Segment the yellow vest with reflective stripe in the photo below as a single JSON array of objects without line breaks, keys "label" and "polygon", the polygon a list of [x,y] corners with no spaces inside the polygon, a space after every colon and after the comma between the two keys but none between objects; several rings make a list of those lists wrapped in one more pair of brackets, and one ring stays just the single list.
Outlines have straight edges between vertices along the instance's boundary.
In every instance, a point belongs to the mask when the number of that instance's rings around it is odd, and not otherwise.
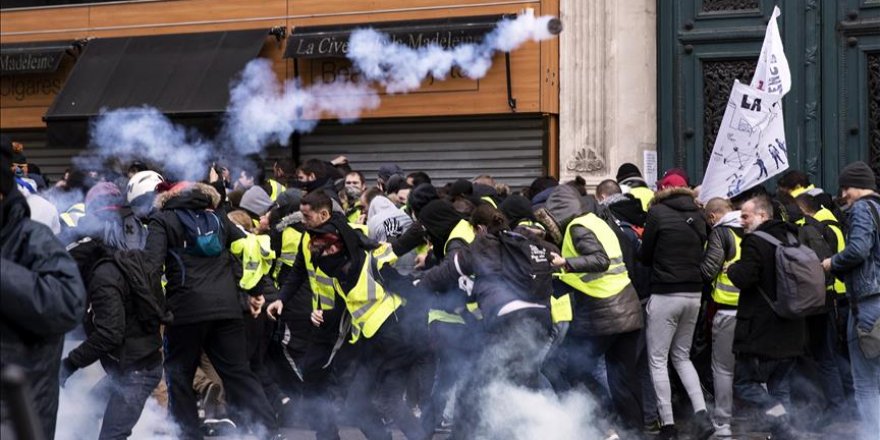
[{"label": "yellow vest with reflective stripe", "polygon": [[641,202],[643,210],[646,212],[648,211],[650,201],[654,198],[654,192],[650,188],[644,187],[636,187],[630,189],[630,193],[637,199]]},{"label": "yellow vest with reflective stripe", "polygon": [[[829,221],[837,222],[839,223],[837,219],[831,211],[823,207],[815,213],[814,218],[820,222]],[[837,240],[837,249],[835,249],[835,253],[840,253],[845,247],[845,242],[844,235],[840,228],[835,225],[829,225],[830,229],[834,232]],[[846,288],[843,281],[835,277],[833,287],[835,292],[839,294],[846,294]]]},{"label": "yellow vest with reflective stripe", "polygon": [[530,228],[538,229],[546,231],[546,229],[541,223],[534,221],[526,219],[525,220],[521,220],[515,225],[518,226],[522,226]]},{"label": "yellow vest with reflective stripe", "polygon": [[345,292],[336,279],[332,280],[340,295],[345,301],[347,309],[352,319],[352,343],[356,342],[362,334],[366,338],[372,337],[387,319],[392,314],[403,304],[403,300],[397,295],[387,291],[375,278],[377,274],[373,274],[373,265],[377,271],[388,264],[392,264],[397,258],[390,245],[385,244],[371,252],[367,252],[357,283],[350,291]]},{"label": "yellow vest with reflective stripe", "polygon": [[557,298],[553,296],[550,297],[550,301],[551,317],[554,324],[561,322],[569,322],[573,320],[573,315],[570,294],[566,294]]},{"label": "yellow vest with reflective stripe", "polygon": [[311,252],[309,248],[310,238],[310,234],[306,232],[302,234],[301,243],[302,251],[310,286],[313,294],[312,299],[312,304],[313,310],[333,310],[335,303],[335,289],[333,279],[326,275],[321,269],[314,266],[312,262]]},{"label": "yellow vest with reflective stripe", "polygon": [[79,219],[85,216],[85,203],[76,203],[68,208],[64,213],[60,214],[60,218],[67,226],[72,228],[77,226]]},{"label": "yellow vest with reflective stripe", "polygon": [[462,218],[456,225],[450,233],[448,238],[444,245],[444,254],[448,251],[448,247],[451,241],[455,239],[460,239],[469,244],[475,240],[476,236],[473,226],[466,220]]},{"label": "yellow vest with reflective stripe", "polygon": [[274,254],[271,249],[270,238],[268,235],[262,235],[248,234],[245,238],[239,239],[231,243],[230,248],[231,252],[241,258],[243,269],[243,273],[239,283],[240,287],[245,290],[249,290],[255,287],[263,276],[267,274],[271,268],[272,261],[274,258]]},{"label": "yellow vest with reflective stripe", "polygon": [[349,226],[353,229],[357,231],[359,231],[365,235],[368,236],[368,228],[366,225],[348,222]]},{"label": "yellow vest with reflective stripe", "polygon": [[286,187],[277,181],[273,179],[268,179],[268,183],[270,184],[271,188],[271,193],[269,196],[272,201],[275,202],[280,194],[286,191]]},{"label": "yellow vest with reflective stripe", "polygon": [[282,245],[280,255],[277,256],[278,263],[273,274],[273,278],[278,282],[278,278],[282,265],[292,267],[296,259],[303,234],[299,231],[292,227],[286,227],[282,233]]},{"label": "yellow vest with reflective stripe", "polygon": [[812,190],[816,188],[813,184],[810,185],[806,187],[800,187],[800,186],[792,190],[791,191],[790,193],[793,198],[797,198],[800,195],[807,192]]},{"label": "yellow vest with reflective stripe", "polygon": [[571,221],[566,229],[562,250],[562,256],[566,258],[572,258],[580,255],[575,248],[571,234],[571,227],[580,226],[587,228],[596,236],[610,260],[610,264],[607,270],[601,273],[582,273],[572,272],[564,273],[558,278],[563,282],[583,293],[596,298],[608,298],[618,294],[631,283],[623,260],[623,256],[619,242],[615,234],[607,224],[593,213],[589,213]]},{"label": "yellow vest with reflective stripe", "polygon": [[712,297],[716,303],[731,306],[737,306],[738,302],[740,289],[734,286],[727,274],[727,269],[741,258],[741,244],[742,238],[729,228],[725,228],[732,236],[735,248],[735,255],[729,260],[725,260],[721,271],[715,281],[712,293]]},{"label": "yellow vest with reflective stripe", "polygon": [[359,205],[355,205],[355,206],[351,208],[347,214],[347,221],[351,224],[358,224],[360,217],[363,212],[363,208]]}]

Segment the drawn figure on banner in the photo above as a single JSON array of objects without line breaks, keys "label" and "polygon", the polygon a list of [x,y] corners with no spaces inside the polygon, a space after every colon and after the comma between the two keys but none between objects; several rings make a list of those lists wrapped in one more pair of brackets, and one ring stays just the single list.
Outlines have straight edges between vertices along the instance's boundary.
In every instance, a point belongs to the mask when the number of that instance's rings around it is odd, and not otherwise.
[{"label": "drawn figure on banner", "polygon": [[780,163],[784,165],[786,162],[785,157],[784,159],[785,152],[780,150],[778,146],[773,144],[768,144],[769,150],[771,155],[774,160],[777,171],[780,167]]},{"label": "drawn figure on banner", "polygon": [[779,140],[781,139],[776,138],[775,141],[779,149],[783,151],[782,152],[787,154],[787,147],[784,141]]},{"label": "drawn figure on banner", "polygon": [[732,166],[736,167],[740,171],[745,169],[748,164],[749,160],[749,156],[741,152],[738,146],[734,145],[732,148],[732,153],[723,158],[723,163]]},{"label": "drawn figure on banner", "polygon": [[727,196],[730,197],[740,193],[740,189],[743,182],[742,175],[738,173],[734,173],[726,179],[731,182],[728,187],[728,191]]},{"label": "drawn figure on banner", "polygon": [[764,162],[760,156],[760,151],[756,151],[755,153],[756,159],[755,163],[753,164],[759,167],[760,171],[758,178],[760,179],[760,178],[769,176],[767,169],[764,163]]}]

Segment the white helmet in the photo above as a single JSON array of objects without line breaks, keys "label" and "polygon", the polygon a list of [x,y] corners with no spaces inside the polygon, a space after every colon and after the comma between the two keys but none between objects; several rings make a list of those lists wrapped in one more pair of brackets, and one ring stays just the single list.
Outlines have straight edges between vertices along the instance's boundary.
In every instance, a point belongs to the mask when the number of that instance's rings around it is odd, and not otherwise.
[{"label": "white helmet", "polygon": [[136,173],[131,178],[128,183],[126,197],[128,202],[130,203],[136,198],[148,193],[153,192],[158,184],[165,181],[161,175],[154,171],[147,170]]}]

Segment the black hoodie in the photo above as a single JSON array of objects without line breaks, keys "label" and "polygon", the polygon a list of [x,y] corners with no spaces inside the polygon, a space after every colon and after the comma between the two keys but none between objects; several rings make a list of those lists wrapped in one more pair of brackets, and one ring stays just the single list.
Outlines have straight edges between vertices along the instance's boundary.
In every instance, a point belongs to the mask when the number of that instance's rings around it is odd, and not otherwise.
[{"label": "black hoodie", "polygon": [[700,267],[708,234],[708,227],[701,211],[696,203],[693,191],[687,188],[672,188],[657,192],[648,211],[639,258],[646,265],[651,266],[651,293],[658,294],[684,292],[701,292],[703,284]]}]

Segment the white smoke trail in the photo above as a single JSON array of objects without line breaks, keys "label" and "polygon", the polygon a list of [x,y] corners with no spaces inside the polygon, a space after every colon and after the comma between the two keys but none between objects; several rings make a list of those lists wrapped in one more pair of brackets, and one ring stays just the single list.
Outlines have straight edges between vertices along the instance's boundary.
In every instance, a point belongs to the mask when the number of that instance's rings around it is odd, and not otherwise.
[{"label": "white smoke trail", "polygon": [[213,145],[208,141],[203,139],[194,131],[173,123],[157,109],[149,107],[119,109],[105,112],[92,121],[90,135],[92,143],[96,148],[92,151],[103,161],[112,160],[129,162],[136,160],[143,160],[159,164],[166,173],[176,179],[200,180],[205,177],[209,160],[213,151]]},{"label": "white smoke trail", "polygon": [[423,79],[429,74],[438,79],[446,78],[454,67],[459,67],[466,76],[472,79],[478,79],[484,77],[492,65],[492,58],[495,53],[513,51],[529,41],[542,41],[556,36],[551,32],[550,22],[556,17],[548,16],[535,17],[533,13],[527,12],[512,20],[508,19],[501,20],[493,31],[486,35],[481,43],[465,44],[447,49],[435,44],[417,48],[412,48],[403,44],[391,41],[388,36],[371,29],[362,29],[354,32],[350,37],[348,57],[367,79],[380,83],[388,93],[406,93],[419,88]]}]

